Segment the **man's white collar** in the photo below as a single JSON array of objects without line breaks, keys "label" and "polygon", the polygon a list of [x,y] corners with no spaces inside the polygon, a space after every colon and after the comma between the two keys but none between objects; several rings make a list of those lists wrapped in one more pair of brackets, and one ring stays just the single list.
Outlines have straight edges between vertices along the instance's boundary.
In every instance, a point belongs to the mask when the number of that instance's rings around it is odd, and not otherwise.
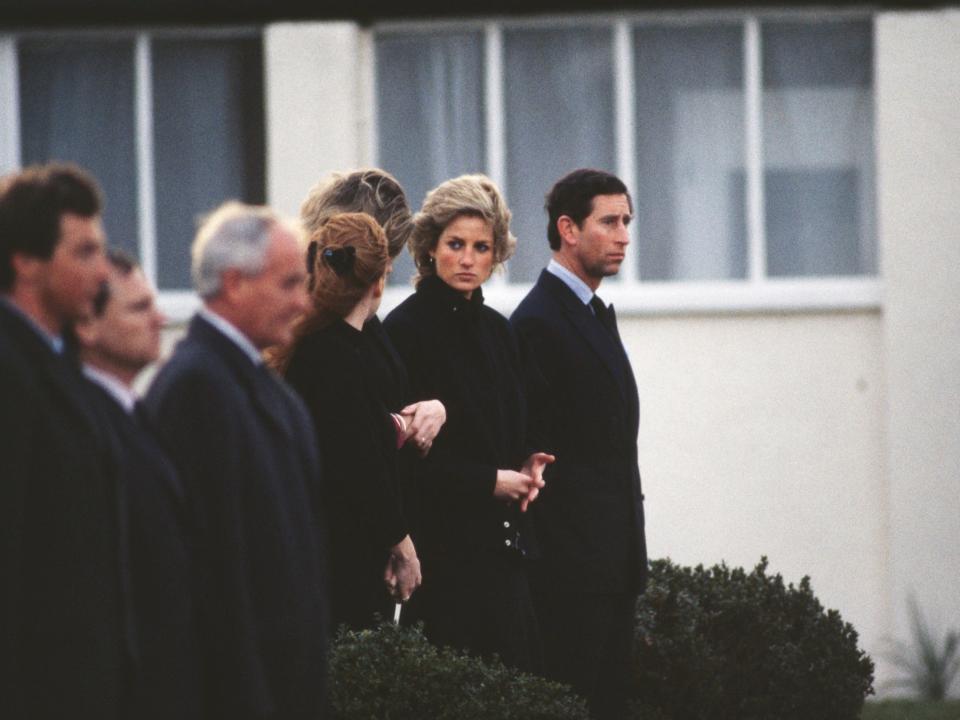
[{"label": "man's white collar", "polygon": [[594,291],[580,278],[567,268],[555,260],[551,258],[546,268],[547,271],[557,277],[567,285],[585,305],[589,304],[594,295]]},{"label": "man's white collar", "polygon": [[93,382],[99,385],[111,395],[123,408],[128,414],[132,414],[137,397],[133,390],[114,376],[96,367],[85,363],[82,368],[85,376]]}]

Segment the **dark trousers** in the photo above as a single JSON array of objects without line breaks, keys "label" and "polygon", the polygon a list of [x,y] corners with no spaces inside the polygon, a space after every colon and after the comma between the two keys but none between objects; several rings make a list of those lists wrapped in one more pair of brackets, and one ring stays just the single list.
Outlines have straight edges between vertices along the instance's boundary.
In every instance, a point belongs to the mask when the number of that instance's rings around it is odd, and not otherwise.
[{"label": "dark trousers", "polygon": [[534,586],[534,599],[541,631],[547,677],[570,686],[579,694],[587,699],[592,716],[600,720],[620,720],[625,717],[631,682],[635,594],[627,592],[611,594],[573,593],[543,586]]}]

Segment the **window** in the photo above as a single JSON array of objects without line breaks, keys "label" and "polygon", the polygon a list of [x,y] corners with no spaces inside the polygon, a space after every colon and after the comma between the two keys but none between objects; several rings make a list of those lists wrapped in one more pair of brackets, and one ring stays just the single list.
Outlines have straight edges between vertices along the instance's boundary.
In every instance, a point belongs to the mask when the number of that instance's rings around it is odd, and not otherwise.
[{"label": "window", "polygon": [[[628,305],[662,298],[665,309],[684,295],[694,306],[870,305],[878,303],[873,160],[872,19],[862,14],[780,12],[764,14],[677,15],[611,19],[602,17],[426,25],[383,25],[374,28],[377,129],[373,156],[410,190],[411,203],[418,205],[427,189],[462,172],[486,172],[503,188],[513,213],[519,251],[507,265],[509,286],[532,283],[549,256],[543,198],[553,181],[575,167],[594,166],[619,174],[632,190],[637,220],[632,227],[633,249],[615,284]],[[406,283],[409,260],[394,273],[394,283]]]},{"label": "window", "polygon": [[56,160],[76,162],[93,172],[105,194],[104,220],[110,243],[138,255],[149,276],[166,295],[190,289],[189,252],[198,218],[228,197],[263,203],[265,195],[265,159],[262,44],[259,34],[245,31],[208,31],[191,33],[23,34],[0,46],[0,93],[0,127],[8,127],[0,148],[0,162],[9,167]]}]

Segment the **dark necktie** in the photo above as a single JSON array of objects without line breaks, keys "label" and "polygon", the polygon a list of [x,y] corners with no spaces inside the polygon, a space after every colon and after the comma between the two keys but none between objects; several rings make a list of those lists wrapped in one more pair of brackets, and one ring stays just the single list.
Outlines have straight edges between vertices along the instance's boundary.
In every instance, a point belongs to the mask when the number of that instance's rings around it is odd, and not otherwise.
[{"label": "dark necktie", "polygon": [[612,308],[607,306],[597,295],[593,295],[589,303],[593,309],[595,315],[607,331],[612,335],[617,338],[619,337],[617,330],[615,317]]}]

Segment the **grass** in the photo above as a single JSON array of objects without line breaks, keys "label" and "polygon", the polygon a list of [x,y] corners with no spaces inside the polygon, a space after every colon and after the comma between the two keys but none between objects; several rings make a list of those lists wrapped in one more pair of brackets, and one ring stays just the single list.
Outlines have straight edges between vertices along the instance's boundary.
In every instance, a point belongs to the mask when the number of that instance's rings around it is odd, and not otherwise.
[{"label": "grass", "polygon": [[860,720],[960,720],[960,700],[944,701],[889,700],[883,701],[866,701]]}]

